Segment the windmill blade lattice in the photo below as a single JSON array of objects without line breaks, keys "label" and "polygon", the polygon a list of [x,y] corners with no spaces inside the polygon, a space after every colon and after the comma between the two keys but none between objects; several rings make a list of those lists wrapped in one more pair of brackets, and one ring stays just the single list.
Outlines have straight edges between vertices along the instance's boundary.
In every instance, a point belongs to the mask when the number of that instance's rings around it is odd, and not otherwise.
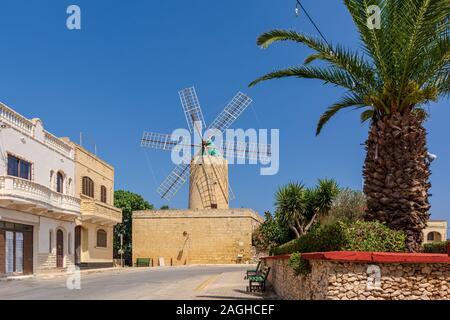
[{"label": "windmill blade lattice", "polygon": [[217,129],[223,133],[239,116],[251,103],[253,100],[246,95],[240,92],[238,92],[224,109],[211,124],[207,129]]},{"label": "windmill blade lattice", "polygon": [[229,158],[235,158],[233,157],[249,160],[254,160],[269,161],[271,154],[271,145],[269,144],[258,143],[238,141],[224,141],[222,145],[221,151],[224,157]]},{"label": "windmill blade lattice", "polygon": [[186,182],[190,174],[190,164],[186,163],[178,164],[161,184],[157,190],[158,194],[163,198],[170,201],[173,197]]},{"label": "windmill blade lattice", "polygon": [[[181,137],[170,134],[165,134],[150,132],[144,132],[141,141],[141,146],[143,147],[162,150],[168,151],[172,151],[174,148],[178,147],[180,148],[184,146],[191,147],[197,146],[193,144],[184,144],[180,143]],[[197,147],[201,147],[199,144]]]},{"label": "windmill blade lattice", "polygon": [[[240,158],[259,160],[270,154],[270,145],[243,142],[237,141],[226,142],[220,146],[215,146],[210,136],[203,139],[199,145],[183,142],[183,138],[175,135],[150,132],[144,132],[141,141],[141,147],[170,151],[185,147],[196,148],[200,147],[200,151],[190,159],[185,159],[183,163],[176,166],[156,190],[161,197],[170,201],[191,176],[191,184],[197,187],[204,207],[217,208],[217,202],[216,191],[220,191],[221,203],[225,200],[227,206],[230,199],[234,199],[234,194],[228,182],[228,170],[223,166],[228,164],[222,157],[232,156]],[[190,133],[202,135],[201,130],[205,127],[205,123],[199,101],[194,87],[189,87],[178,92]],[[217,129],[223,134],[251,103],[252,99],[239,91],[207,129]],[[204,166],[204,156],[209,162]],[[214,161],[220,159],[226,162],[219,163]],[[195,170],[202,170],[202,174],[198,175],[199,171]]]},{"label": "windmill blade lattice", "polygon": [[179,91],[179,95],[188,126],[190,132],[193,134],[195,129],[195,122],[200,121],[203,127],[205,127],[205,122],[203,116],[198,98],[194,87],[190,87]]}]

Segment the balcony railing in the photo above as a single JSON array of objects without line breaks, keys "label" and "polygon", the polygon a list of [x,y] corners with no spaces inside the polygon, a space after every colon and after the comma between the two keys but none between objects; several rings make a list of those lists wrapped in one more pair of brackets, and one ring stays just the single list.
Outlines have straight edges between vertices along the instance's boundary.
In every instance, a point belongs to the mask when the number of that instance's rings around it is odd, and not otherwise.
[{"label": "balcony railing", "polygon": [[34,124],[29,120],[24,117],[13,110],[4,105],[0,103],[0,117],[1,117],[3,121],[12,126],[29,135],[33,135]]},{"label": "balcony railing", "polygon": [[[33,138],[36,138],[36,126],[35,122],[29,120],[25,117],[21,115],[5,105],[0,102],[0,121],[7,125],[8,125]],[[74,155],[73,148],[67,143],[48,132],[43,129],[43,140],[42,142],[50,148],[57,151],[70,158],[73,159]]]},{"label": "balcony railing", "polygon": [[60,152],[70,158],[73,158],[73,148],[69,145],[61,140],[50,133],[46,131],[45,132],[45,144],[49,146],[49,147],[59,151]]},{"label": "balcony railing", "polygon": [[51,213],[75,216],[80,216],[80,199],[53,191],[47,187],[26,179],[10,176],[0,176],[0,203],[5,202],[13,207],[19,205],[23,206],[27,211],[34,212],[33,210],[43,213]]},{"label": "balcony railing", "polygon": [[81,203],[81,214],[82,220],[87,221],[98,223],[102,223],[110,225],[114,225],[122,222],[122,210],[104,203],[98,201],[94,199],[82,196]]}]

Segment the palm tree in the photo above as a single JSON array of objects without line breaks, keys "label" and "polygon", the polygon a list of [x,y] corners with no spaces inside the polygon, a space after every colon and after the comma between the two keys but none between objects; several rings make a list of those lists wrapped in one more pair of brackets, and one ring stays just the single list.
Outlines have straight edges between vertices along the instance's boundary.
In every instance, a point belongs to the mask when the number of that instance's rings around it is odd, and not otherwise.
[{"label": "palm tree", "polygon": [[275,194],[275,202],[276,212],[281,221],[294,232],[297,238],[307,233],[319,217],[326,216],[332,207],[333,202],[339,191],[337,184],[334,180],[329,179],[319,180],[318,185],[314,188],[305,188],[303,184],[292,182],[280,187]]},{"label": "palm tree", "polygon": [[[448,97],[450,90],[449,68],[450,52],[449,30],[450,20],[450,0],[343,0],[356,25],[364,49],[362,53],[346,49],[338,45],[329,45],[323,41],[294,31],[274,30],[260,35],[256,43],[264,48],[277,41],[293,41],[307,46],[315,52],[305,60],[303,65],[269,73],[252,82],[250,86],[269,79],[292,77],[316,79],[341,87],[346,91],[343,97],[327,109],[318,122],[316,134],[320,133],[324,125],[339,111],[346,108],[361,110],[361,122],[371,121],[366,146],[366,157],[363,172],[365,180],[364,191],[367,197],[367,210],[365,216],[366,220],[378,220],[397,230],[403,230],[407,236],[406,245],[410,251],[418,251],[423,238],[422,231],[429,217],[429,163],[427,159],[426,134],[423,124],[428,115],[424,107],[429,102]],[[381,11],[379,29],[368,27],[372,12],[367,8],[371,5],[377,5]],[[311,66],[312,61],[324,62],[318,66]]]}]

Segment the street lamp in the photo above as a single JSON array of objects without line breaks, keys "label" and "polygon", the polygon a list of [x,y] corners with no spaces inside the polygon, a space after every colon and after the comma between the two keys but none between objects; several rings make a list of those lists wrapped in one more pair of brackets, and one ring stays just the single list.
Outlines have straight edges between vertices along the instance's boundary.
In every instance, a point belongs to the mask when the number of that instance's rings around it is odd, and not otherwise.
[{"label": "street lamp", "polygon": [[437,159],[437,155],[433,154],[429,152],[427,152],[427,157],[428,163],[430,163]]}]

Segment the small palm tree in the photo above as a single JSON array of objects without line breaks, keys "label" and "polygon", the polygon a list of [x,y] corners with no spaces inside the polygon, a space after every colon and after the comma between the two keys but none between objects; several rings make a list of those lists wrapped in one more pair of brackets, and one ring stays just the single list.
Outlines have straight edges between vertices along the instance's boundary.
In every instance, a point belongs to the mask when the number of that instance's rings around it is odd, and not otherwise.
[{"label": "small palm tree", "polygon": [[337,184],[334,180],[326,179],[319,181],[317,186],[313,189],[305,188],[303,184],[292,182],[279,188],[275,195],[275,204],[277,215],[283,223],[291,229],[295,234],[297,238],[307,233],[319,217],[327,215],[332,206],[333,202],[339,191]]},{"label": "small palm tree", "polygon": [[[361,122],[370,121],[370,128],[366,146],[367,151],[363,173],[365,180],[364,191],[367,197],[366,219],[382,221],[392,228],[405,231],[407,236],[406,245],[410,251],[418,251],[423,238],[422,231],[429,217],[429,178],[430,174],[425,131],[423,124],[428,115],[424,107],[429,102],[448,97],[450,92],[450,30],[450,0],[343,0],[359,32],[364,53],[355,52],[338,45],[330,45],[320,40],[294,31],[274,30],[260,35],[256,43],[264,48],[277,41],[293,41],[305,45],[314,50],[313,54],[306,58],[304,65],[272,72],[253,81],[251,87],[264,80],[288,77],[316,79],[341,87],[346,91],[343,97],[327,109],[318,122],[316,134],[320,133],[324,125],[339,111],[346,108],[361,110]],[[379,30],[368,23],[371,18],[370,5],[377,5],[381,10]],[[323,61],[325,65],[311,66],[312,61]]]}]

